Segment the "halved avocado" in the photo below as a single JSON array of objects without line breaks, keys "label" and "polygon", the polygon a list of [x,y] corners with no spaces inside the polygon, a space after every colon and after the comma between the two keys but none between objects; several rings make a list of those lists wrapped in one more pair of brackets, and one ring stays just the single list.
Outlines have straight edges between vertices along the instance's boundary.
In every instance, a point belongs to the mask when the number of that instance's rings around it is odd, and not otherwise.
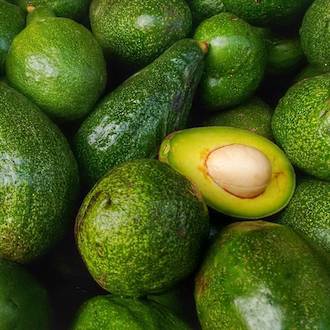
[{"label": "halved avocado", "polygon": [[163,142],[160,150],[159,159],[169,165],[195,183],[202,193],[208,205],[216,210],[228,215],[239,218],[254,219],[266,217],[278,212],[286,206],[292,197],[295,187],[295,174],[294,169],[282,150],[266,138],[246,130],[229,127],[204,127],[184,130],[169,135]]}]

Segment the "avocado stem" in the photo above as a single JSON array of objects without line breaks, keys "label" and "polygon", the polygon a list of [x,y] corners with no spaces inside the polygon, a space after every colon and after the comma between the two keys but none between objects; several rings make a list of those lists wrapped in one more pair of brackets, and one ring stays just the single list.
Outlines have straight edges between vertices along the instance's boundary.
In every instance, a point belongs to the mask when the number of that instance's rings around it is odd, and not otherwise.
[{"label": "avocado stem", "polygon": [[207,54],[208,52],[209,47],[209,43],[205,41],[200,41],[198,42],[201,49],[204,54]]},{"label": "avocado stem", "polygon": [[36,8],[35,6],[30,3],[27,5],[27,11],[29,14],[33,12]]}]

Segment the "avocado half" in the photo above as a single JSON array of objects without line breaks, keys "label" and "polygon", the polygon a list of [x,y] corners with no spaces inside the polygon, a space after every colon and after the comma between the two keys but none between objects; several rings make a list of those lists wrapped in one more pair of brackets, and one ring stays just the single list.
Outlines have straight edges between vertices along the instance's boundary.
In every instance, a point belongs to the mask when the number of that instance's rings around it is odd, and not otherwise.
[{"label": "avocado half", "polygon": [[246,130],[229,127],[203,127],[189,129],[176,132],[168,136],[163,142],[160,149],[159,159],[169,165],[195,183],[202,193],[207,204],[211,207],[222,213],[238,218],[255,219],[266,217],[278,212],[286,206],[294,193],[295,185],[295,174],[294,169],[282,150],[266,138]]}]

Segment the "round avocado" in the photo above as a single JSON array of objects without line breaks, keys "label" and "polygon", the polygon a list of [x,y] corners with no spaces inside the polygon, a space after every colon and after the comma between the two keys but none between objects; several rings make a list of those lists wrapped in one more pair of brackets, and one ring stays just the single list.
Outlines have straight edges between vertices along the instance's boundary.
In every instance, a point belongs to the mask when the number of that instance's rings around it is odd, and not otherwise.
[{"label": "round avocado", "polygon": [[78,187],[78,174],[76,162],[66,140],[58,128],[38,109],[25,97],[3,83],[0,83],[0,256],[17,262],[26,263],[42,255],[52,247],[63,235],[68,226],[68,221],[72,211]]},{"label": "round avocado", "polygon": [[300,32],[302,47],[307,57],[310,64],[321,67],[323,70],[330,71],[330,31],[329,27],[330,23],[330,0],[315,0],[306,13],[304,17]]},{"label": "round avocado", "polygon": [[201,103],[211,110],[217,110],[238,105],[248,99],[255,91],[259,85],[263,77],[267,59],[265,42],[252,26],[235,16],[229,13],[221,13],[202,22],[197,29],[194,36],[195,39],[209,43],[209,51],[206,57],[206,66],[204,74],[201,81]]},{"label": "round avocado", "polygon": [[77,217],[75,230],[78,247],[84,261],[93,277],[99,285],[111,293],[123,296],[140,296],[165,291],[190,274],[198,264],[201,253],[201,248],[208,235],[209,225],[207,208],[198,192],[189,181],[166,165],[156,160],[138,160],[125,163],[115,168],[102,178],[85,199]]},{"label": "round avocado", "polygon": [[83,117],[91,110],[105,87],[106,79],[106,65],[101,48],[89,30],[71,19],[54,17],[47,17],[43,19],[34,20],[22,31],[15,37],[7,57],[6,68],[7,78],[12,85],[28,97],[53,118],[63,120],[71,120]]},{"label": "round avocado", "polygon": [[286,226],[262,221],[234,223],[223,230],[210,249],[196,279],[195,286],[195,297],[199,320],[203,330],[224,329],[247,330],[245,329],[262,330],[287,329],[328,329],[330,325],[330,278],[326,269],[307,244],[302,239]]},{"label": "round avocado", "polygon": [[206,19],[225,11],[224,5],[222,0],[189,0],[187,1],[191,9],[193,19],[194,23],[198,23]]},{"label": "round avocado", "polygon": [[298,82],[298,81],[313,77],[320,75],[321,75],[324,73],[325,73],[321,68],[310,65],[308,65],[295,77],[295,81]]},{"label": "round avocado", "polygon": [[138,0],[93,0],[90,9],[90,18],[92,30],[98,41],[109,53],[113,57],[130,66],[139,67],[145,66],[153,61],[175,42],[186,37],[190,33],[192,25],[192,19],[190,10],[187,4],[184,0],[146,0],[142,1]]},{"label": "round avocado", "polygon": [[300,81],[291,87],[286,94],[280,101],[274,113],[272,120],[272,128],[274,137],[276,141],[283,149],[292,163],[304,172],[320,179],[330,180],[330,141],[329,132],[330,124],[329,120],[330,112],[330,105],[329,101],[330,93],[330,74],[325,74]]},{"label": "round avocado", "polygon": [[160,149],[159,156],[160,160],[168,164],[180,173],[185,176],[199,188],[207,204],[216,210],[227,215],[240,218],[253,219],[262,218],[278,212],[287,205],[293,194],[295,186],[295,173],[290,163],[281,149],[267,139],[249,131],[231,127],[218,127],[214,126],[189,129],[173,133],[164,140]]}]

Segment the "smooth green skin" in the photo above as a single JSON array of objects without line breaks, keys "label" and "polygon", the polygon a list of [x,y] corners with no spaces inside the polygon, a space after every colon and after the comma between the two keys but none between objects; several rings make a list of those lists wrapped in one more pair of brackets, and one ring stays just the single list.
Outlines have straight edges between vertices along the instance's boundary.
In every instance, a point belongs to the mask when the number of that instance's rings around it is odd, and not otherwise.
[{"label": "smooth green skin", "polygon": [[175,42],[188,36],[191,30],[192,24],[192,19],[190,9],[184,0],[93,0],[90,9],[90,18],[92,30],[100,44],[114,57],[124,63],[132,66],[141,67],[150,63],[163,53],[165,50]]},{"label": "smooth green skin", "polygon": [[9,48],[15,36],[24,28],[25,24],[25,18],[23,13],[18,7],[3,0],[0,0],[0,76],[4,72],[6,56]]},{"label": "smooth green skin", "polygon": [[304,18],[300,31],[300,35],[302,46],[310,64],[320,67],[328,72],[330,71],[330,28],[329,30],[330,22],[330,0],[315,0],[308,10]]},{"label": "smooth green skin", "polygon": [[199,23],[204,20],[225,11],[224,5],[222,0],[189,0],[187,1],[191,9],[192,14],[194,23]]},{"label": "smooth green skin", "polygon": [[44,110],[52,118],[63,120],[71,120],[83,117],[91,110],[104,89],[106,81],[106,66],[101,47],[88,29],[68,18],[47,17],[43,20],[36,20],[28,25],[14,40],[8,54],[6,65],[7,78],[12,85],[28,97]]},{"label": "smooth green skin", "polygon": [[277,329],[281,330],[304,329],[329,329],[330,325],[330,277],[323,265],[313,253],[305,241],[288,228],[278,224],[257,221],[255,222],[242,222],[233,224],[224,229],[213,244],[196,279],[195,296],[199,319],[203,330],[215,329],[256,330],[270,330]]},{"label": "smooth green skin", "polygon": [[117,298],[110,296],[98,296],[87,301],[80,309],[73,326],[72,330],[132,330],[187,330],[190,328],[183,321],[178,318],[167,309],[161,305],[154,302],[149,302],[141,300],[135,300],[127,298]]},{"label": "smooth green skin", "polygon": [[78,185],[78,175],[76,162],[66,140],[58,128],[25,97],[3,83],[0,83],[0,255],[5,258],[22,263],[28,262],[42,255],[52,247],[63,235],[68,226],[68,222],[74,203]]},{"label": "smooth green skin", "polygon": [[325,73],[321,68],[309,65],[303,69],[295,78],[295,80],[296,82],[313,77],[320,75],[321,75],[324,73]]},{"label": "smooth green skin", "polygon": [[207,207],[194,187],[188,180],[173,170],[167,165],[155,160],[138,160],[123,164],[115,168],[102,178],[84,200],[76,220],[76,239],[79,250],[91,274],[98,284],[109,292],[122,296],[131,296],[136,297],[165,291],[190,274],[196,267],[199,262],[202,246],[208,235],[209,224]]},{"label": "smooth green skin", "polygon": [[278,26],[289,25],[301,18],[308,7],[314,0],[223,0],[226,10],[240,17],[253,25],[267,26],[271,25]]},{"label": "smooth green skin", "polygon": [[255,91],[262,80],[267,60],[265,43],[261,37],[252,26],[229,13],[221,13],[206,20],[200,24],[195,33],[194,38],[201,41],[205,41],[209,43],[209,52],[206,58],[206,68],[201,83],[201,93],[202,103],[212,110],[217,110],[238,105],[248,99]]},{"label": "smooth green skin", "polygon": [[272,120],[272,128],[274,137],[276,141],[283,149],[292,163],[306,173],[321,179],[330,180],[330,85],[330,74],[322,75],[303,80],[292,86],[280,101],[274,113]]},{"label": "smooth green skin", "polygon": [[240,106],[231,109],[216,113],[207,119],[203,124],[203,126],[227,126],[250,130],[252,132],[256,133],[265,137],[269,139],[273,139],[271,127],[272,109],[264,102],[258,98],[254,98],[246,103]]},{"label": "smooth green skin", "polygon": [[20,266],[0,258],[0,330],[24,330],[28,329],[41,330],[45,330],[50,329],[50,307],[46,290],[40,286],[32,276]]},{"label": "smooth green skin", "polygon": [[144,158],[152,158],[156,157],[160,143],[166,135],[185,126],[191,107],[193,96],[202,73],[204,53],[198,42],[189,39],[185,39],[176,43],[155,61],[137,74],[133,75],[119,87],[111,93],[99,104],[94,112],[84,121],[75,138],[75,147],[78,160],[83,176],[91,186],[110,169],[117,165],[129,160]]}]

